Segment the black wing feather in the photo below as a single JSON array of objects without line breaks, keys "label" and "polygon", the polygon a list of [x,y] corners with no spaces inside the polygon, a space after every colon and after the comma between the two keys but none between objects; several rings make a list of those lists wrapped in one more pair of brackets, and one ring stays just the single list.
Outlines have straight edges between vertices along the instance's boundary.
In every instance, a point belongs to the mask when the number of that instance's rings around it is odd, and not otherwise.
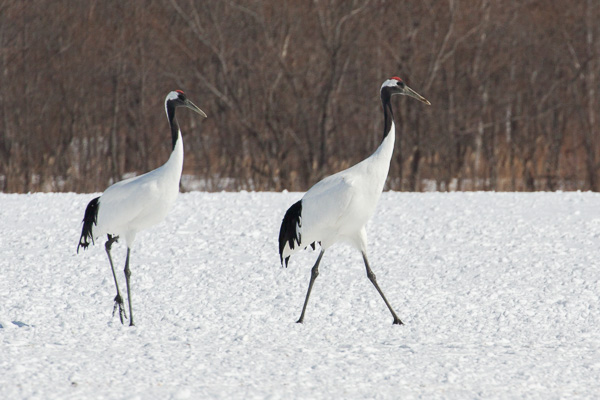
[{"label": "black wing feather", "polygon": [[[294,249],[296,244],[300,245],[301,241],[301,236],[297,228],[301,227],[302,199],[291,206],[287,211],[284,217],[280,228],[279,237],[279,248],[280,260],[283,267],[283,251],[286,243],[289,245],[290,249]],[[288,263],[289,257],[286,257],[285,262],[286,268]]]},{"label": "black wing feather", "polygon": [[93,234],[92,230],[92,226],[97,224],[97,218],[99,206],[99,196],[90,201],[87,207],[84,215],[82,232],[79,241],[77,248],[77,254],[79,250],[79,247],[83,247],[85,251],[89,245],[91,240],[92,245],[94,242]]}]

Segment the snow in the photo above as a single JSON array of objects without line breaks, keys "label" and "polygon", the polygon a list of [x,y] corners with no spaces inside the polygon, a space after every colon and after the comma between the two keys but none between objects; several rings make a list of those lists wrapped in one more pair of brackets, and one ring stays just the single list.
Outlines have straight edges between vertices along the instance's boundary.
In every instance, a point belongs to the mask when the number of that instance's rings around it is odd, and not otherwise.
[{"label": "snow", "polygon": [[[122,326],[117,316],[111,317],[115,288],[102,242],[76,254],[84,208],[94,194],[56,194],[0,195],[0,399],[156,399],[425,398],[593,398],[600,395],[600,194],[591,193],[384,193],[368,228],[369,260],[381,287],[405,325],[392,326],[392,317],[366,276],[359,252],[339,244],[326,252],[310,299],[304,324],[296,324],[317,252],[305,251],[293,256],[287,269],[280,267],[276,239],[285,209],[301,197],[301,193],[191,193],[181,194],[165,222],[138,235],[131,257],[133,304],[137,327]],[[112,246],[122,291],[125,248],[121,242]]]}]

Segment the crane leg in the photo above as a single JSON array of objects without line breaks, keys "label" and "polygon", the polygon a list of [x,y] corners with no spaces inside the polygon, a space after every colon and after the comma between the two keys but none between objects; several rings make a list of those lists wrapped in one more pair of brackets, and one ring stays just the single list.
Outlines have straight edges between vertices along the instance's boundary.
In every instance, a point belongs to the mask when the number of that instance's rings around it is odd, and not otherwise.
[{"label": "crane leg", "polygon": [[314,282],[319,274],[318,267],[323,256],[325,250],[321,250],[321,251],[316,262],[311,271],[311,276],[309,285],[301,314],[300,318],[295,322],[299,323],[303,323],[303,321],[307,305],[309,298]]},{"label": "crane leg", "polygon": [[402,321],[398,317],[383,293],[378,284],[376,280],[376,276],[371,269],[365,252],[362,252],[363,259],[366,267],[367,275],[369,279],[375,287],[381,296],[392,315],[394,319],[393,324],[397,324],[402,325]]},{"label": "crane leg", "polygon": [[124,272],[126,280],[126,281],[128,300],[130,319],[130,326],[134,326],[134,323],[132,309],[131,293],[130,286],[130,279],[131,273],[129,267],[130,249],[128,246]]},{"label": "crane leg", "polygon": [[124,308],[124,304],[121,296],[115,271],[110,251],[113,243],[118,241],[118,236],[107,235],[108,240],[105,244],[105,249],[108,257],[112,272],[116,288],[117,294],[115,298],[114,297],[115,304],[113,308],[113,317],[118,306],[119,309],[119,315],[122,325],[124,318],[127,319],[127,315]]}]

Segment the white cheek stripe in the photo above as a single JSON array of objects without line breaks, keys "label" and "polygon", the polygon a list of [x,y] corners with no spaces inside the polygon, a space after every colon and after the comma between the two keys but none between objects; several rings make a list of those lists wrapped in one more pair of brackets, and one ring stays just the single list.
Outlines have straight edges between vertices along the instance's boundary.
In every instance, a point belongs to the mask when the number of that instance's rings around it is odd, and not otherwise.
[{"label": "white cheek stripe", "polygon": [[166,97],[164,107],[165,105],[165,111],[168,118],[167,103],[168,101],[177,99],[179,95],[179,93],[175,91],[171,91]]}]

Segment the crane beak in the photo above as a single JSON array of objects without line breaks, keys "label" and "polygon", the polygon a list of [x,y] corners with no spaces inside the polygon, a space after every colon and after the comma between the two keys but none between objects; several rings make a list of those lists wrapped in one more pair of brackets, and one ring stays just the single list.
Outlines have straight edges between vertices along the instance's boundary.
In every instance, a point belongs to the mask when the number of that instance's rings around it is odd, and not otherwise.
[{"label": "crane beak", "polygon": [[407,86],[405,86],[403,95],[404,94],[414,98],[428,105],[431,105],[431,103],[426,99]]},{"label": "crane beak", "polygon": [[188,100],[185,100],[184,106],[196,112],[205,118],[207,118],[207,115],[198,107],[195,104]]}]

